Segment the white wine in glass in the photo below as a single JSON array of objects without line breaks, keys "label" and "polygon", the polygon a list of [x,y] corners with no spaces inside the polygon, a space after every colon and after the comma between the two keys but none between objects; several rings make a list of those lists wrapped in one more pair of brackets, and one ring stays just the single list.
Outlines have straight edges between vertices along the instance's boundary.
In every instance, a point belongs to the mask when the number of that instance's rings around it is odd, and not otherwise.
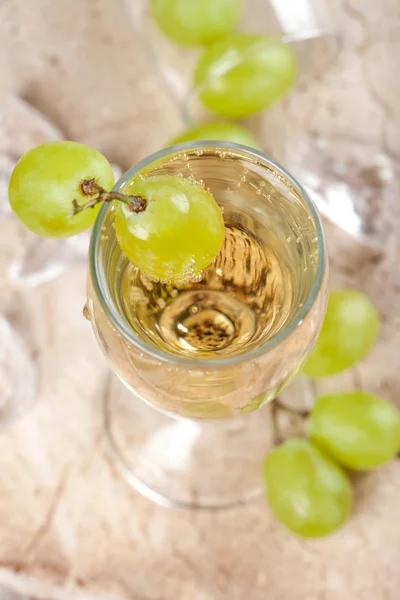
[{"label": "white wine in glass", "polygon": [[[248,414],[272,400],[299,372],[317,337],[324,315],[326,299],[326,257],[320,220],[311,199],[287,171],[261,153],[233,144],[214,142],[181,144],[162,151],[146,159],[125,174],[114,189],[121,191],[138,173],[148,177],[162,174],[193,178],[204,183],[222,208],[225,225],[225,239],[221,252],[199,278],[176,285],[157,282],[142,273],[125,258],[117,242],[113,225],[114,211],[112,206],[101,209],[92,235],[88,287],[88,311],[100,344],[107,355],[113,370],[137,398],[145,401],[149,407],[130,396],[112,395],[106,407],[106,420],[112,448],[119,465],[132,484],[154,500],[185,506],[220,507],[244,503],[258,494],[262,486],[259,470],[263,454],[268,450],[268,431],[263,413]],[[172,448],[179,461],[165,461]]]}]

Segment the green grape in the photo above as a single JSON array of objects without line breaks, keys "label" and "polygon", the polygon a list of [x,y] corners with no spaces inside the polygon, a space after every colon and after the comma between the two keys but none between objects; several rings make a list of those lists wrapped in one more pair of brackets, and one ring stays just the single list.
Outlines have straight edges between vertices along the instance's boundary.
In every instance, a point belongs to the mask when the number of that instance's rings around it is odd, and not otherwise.
[{"label": "green grape", "polygon": [[290,47],[282,43],[277,42],[275,38],[267,36],[252,34],[238,33],[231,35],[207,48],[201,56],[195,69],[194,76],[194,87],[198,89],[201,102],[212,112],[224,117],[233,118],[242,118],[258,112],[268,107],[285,94],[291,87],[295,79],[297,70],[296,59]]},{"label": "green grape", "polygon": [[267,456],[264,463],[264,476],[269,504],[277,519],[291,531],[303,537],[319,537],[331,533],[343,523],[349,514],[352,500],[352,490],[347,474],[327,455],[307,440],[299,438],[293,438],[272,450]]},{"label": "green grape", "polygon": [[324,395],[318,398],[315,402],[308,424],[308,432],[312,440],[327,451],[334,458],[346,467],[357,470],[368,470],[378,467],[393,458],[400,450],[400,411],[393,405],[379,397],[363,392],[341,392]]},{"label": "green grape", "polygon": [[379,316],[369,297],[365,294],[356,290],[342,289],[333,291],[329,295],[327,310],[320,334],[307,362],[304,367],[303,372],[307,375],[314,378],[329,376],[340,372],[350,367],[363,358],[377,338],[379,327]]},{"label": "green grape", "polygon": [[232,142],[255,148],[259,148],[257,141],[251,133],[239,125],[235,123],[220,121],[215,121],[201,124],[185,131],[171,140],[168,145],[171,146],[180,143],[198,140],[216,140]]},{"label": "green grape", "polygon": [[95,178],[99,184],[107,190],[112,188],[114,181],[114,175],[110,165],[104,156],[97,151],[85,145],[69,141],[61,141],[42,144],[28,151],[18,162],[11,176],[9,186],[9,199],[11,207],[15,214],[28,229],[41,236],[55,238],[71,236],[83,231],[93,225],[99,206],[71,216],[73,198],[83,205],[89,198],[81,192],[80,185],[83,179]]},{"label": "green grape", "polygon": [[153,17],[164,35],[177,44],[185,46],[193,46],[210,43],[223,37],[235,28],[240,17],[242,0],[152,0],[151,7]]},{"label": "green grape", "polygon": [[213,197],[201,184],[195,181],[176,176],[159,175],[145,178],[136,178],[124,187],[124,193],[145,198],[148,202],[146,210],[138,214],[131,213],[123,203],[117,203],[116,209],[115,228],[118,241],[127,258],[142,271],[155,278],[163,281],[176,282],[192,279],[211,263],[221,249],[224,237],[224,224],[221,211]]}]

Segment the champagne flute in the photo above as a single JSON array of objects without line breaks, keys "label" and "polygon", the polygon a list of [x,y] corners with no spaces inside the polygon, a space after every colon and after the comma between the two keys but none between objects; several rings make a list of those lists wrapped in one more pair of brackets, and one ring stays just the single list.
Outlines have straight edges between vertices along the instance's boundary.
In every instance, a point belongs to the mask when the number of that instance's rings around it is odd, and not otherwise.
[{"label": "champagne flute", "polygon": [[133,486],[154,501],[174,506],[219,508],[243,504],[259,496],[262,489],[260,466],[263,457],[272,443],[272,431],[268,404],[300,371],[318,335],[325,312],[327,272],[324,239],[319,216],[308,194],[284,168],[263,154],[235,144],[212,142],[180,144],[152,155],[128,171],[114,187],[121,191],[131,178],[144,170],[147,177],[163,174],[189,176],[204,182],[222,208],[226,230],[224,245],[218,257],[203,273],[201,280],[177,286],[153,281],[128,262],[118,245],[113,226],[114,207],[102,206],[92,233],[89,264],[87,313],[112,369],[130,391],[115,390],[106,397],[105,421],[111,449],[121,471]]}]

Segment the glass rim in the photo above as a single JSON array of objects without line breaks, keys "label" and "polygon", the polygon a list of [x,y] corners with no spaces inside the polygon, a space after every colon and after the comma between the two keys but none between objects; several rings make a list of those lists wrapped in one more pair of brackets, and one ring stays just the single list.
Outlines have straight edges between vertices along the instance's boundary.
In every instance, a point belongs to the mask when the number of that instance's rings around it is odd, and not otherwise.
[{"label": "glass rim", "polygon": [[279,163],[262,152],[240,144],[210,140],[203,140],[177,144],[163,149],[148,156],[126,171],[114,185],[113,191],[119,191],[132,177],[151,164],[169,156],[190,150],[213,148],[245,152],[249,157],[260,160],[279,172],[285,177],[304,200],[315,225],[319,252],[317,269],[311,289],[303,305],[296,315],[274,336],[259,346],[230,357],[214,359],[193,359],[160,350],[147,343],[134,332],[133,327],[129,327],[108,297],[106,280],[102,275],[97,257],[103,222],[110,207],[107,203],[103,204],[98,214],[92,231],[89,252],[89,263],[90,275],[94,290],[107,317],[125,339],[141,351],[159,360],[194,367],[220,367],[237,364],[257,357],[271,350],[288,337],[304,319],[313,306],[321,287],[325,272],[326,256],[325,240],[320,216],[314,202],[303,186]]}]

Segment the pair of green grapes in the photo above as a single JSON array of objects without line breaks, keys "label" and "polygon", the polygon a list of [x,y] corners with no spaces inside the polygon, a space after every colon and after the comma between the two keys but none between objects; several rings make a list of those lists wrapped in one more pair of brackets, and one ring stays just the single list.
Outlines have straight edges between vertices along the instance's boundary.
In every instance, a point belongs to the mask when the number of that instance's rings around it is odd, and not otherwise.
[{"label": "pair of green grapes", "polygon": [[193,88],[198,91],[200,101],[213,113],[223,117],[237,119],[243,118],[267,108],[284,95],[293,84],[297,74],[297,61],[291,49],[272,36],[233,32],[239,21],[243,9],[241,0],[152,0],[151,5],[152,14],[159,28],[171,41],[184,46],[206,45],[195,66],[193,78]]},{"label": "pair of green grapes", "polygon": [[[290,439],[273,449],[266,458],[264,464],[264,476],[269,504],[277,518],[290,530],[303,537],[316,537],[329,534],[340,526],[349,514],[352,502],[352,490],[349,477],[345,469],[364,471],[379,467],[397,455],[400,450],[400,411],[392,404],[376,396],[362,392],[340,392],[318,397],[313,406],[306,425],[307,438]],[[364,294],[355,290],[342,289],[330,292],[325,319],[316,344],[304,368],[304,372],[311,377],[316,378],[334,375],[352,366],[364,357],[376,339],[379,327],[379,320],[377,312],[369,298]]]},{"label": "pair of green grapes", "polygon": [[264,462],[264,476],[269,504],[278,520],[295,533],[304,537],[319,537],[329,534],[341,526],[350,513],[352,502],[352,489],[349,477],[345,470],[368,471],[377,468],[395,457],[400,450],[400,412],[395,406],[379,397],[361,392],[340,392],[318,397],[313,406],[306,428],[309,438],[293,438],[274,448],[267,456]]},{"label": "pair of green grapes", "polygon": [[181,281],[197,275],[212,262],[221,249],[224,238],[224,224],[221,210],[210,192],[199,182],[186,178],[162,175],[149,177],[138,176],[126,184],[123,192],[108,192],[114,184],[113,170],[105,157],[97,151],[82,144],[67,141],[46,143],[31,150],[20,159],[11,176],[9,186],[9,199],[13,211],[28,229],[41,236],[54,238],[74,235],[83,231],[93,225],[101,202],[115,200],[115,229],[117,238],[122,250],[129,260],[142,271],[155,279],[172,283]]}]

